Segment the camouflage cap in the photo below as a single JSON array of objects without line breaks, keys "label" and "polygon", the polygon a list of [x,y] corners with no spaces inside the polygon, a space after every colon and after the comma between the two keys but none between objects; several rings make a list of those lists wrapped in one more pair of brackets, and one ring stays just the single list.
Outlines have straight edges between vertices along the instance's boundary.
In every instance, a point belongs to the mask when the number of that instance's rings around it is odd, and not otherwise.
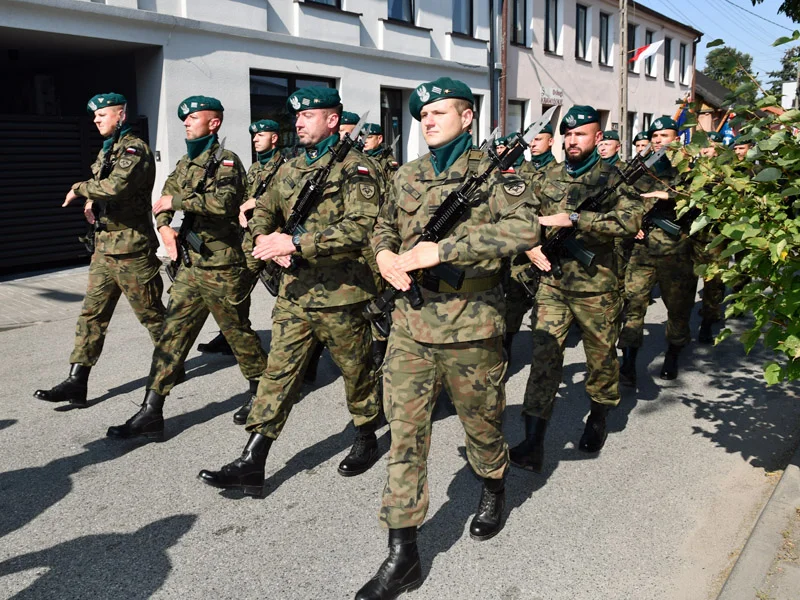
[{"label": "camouflage cap", "polygon": [[382,125],[374,123],[368,123],[364,126],[363,133],[366,135],[383,135]]},{"label": "camouflage cap", "polygon": [[471,90],[464,82],[446,77],[441,77],[433,81],[424,83],[418,86],[410,96],[409,103],[409,110],[413,118],[419,121],[421,118],[420,113],[423,106],[441,100],[450,98],[468,100],[474,107],[475,101],[474,96]]},{"label": "camouflage cap", "polygon": [[343,111],[341,117],[340,121],[340,125],[355,125],[359,122],[360,116],[356,113],[348,111]]},{"label": "camouflage cap", "polygon": [[561,122],[559,128],[560,133],[563,134],[568,130],[592,123],[600,123],[600,116],[597,110],[590,106],[586,105],[576,105],[568,110]]},{"label": "camouflage cap", "polygon": [[649,136],[647,131],[641,131],[635,135],[634,138],[634,142],[642,141],[646,141],[649,140]]},{"label": "camouflage cap", "polygon": [[91,114],[98,109],[113,106],[121,106],[127,104],[127,100],[123,95],[116,93],[108,93],[106,94],[99,94],[92,97],[87,104],[87,111]]},{"label": "camouflage cap", "polygon": [[608,130],[603,132],[602,141],[610,140],[611,141],[620,141],[619,135],[616,130]]},{"label": "camouflage cap", "polygon": [[667,130],[671,130],[678,131],[678,126],[675,120],[670,117],[665,115],[653,121],[648,131],[650,135],[656,131]]},{"label": "camouflage cap", "polygon": [[707,136],[709,141],[717,143],[721,143],[725,140],[722,134],[716,131],[710,131],[712,132],[707,132]]},{"label": "camouflage cap", "polygon": [[261,132],[279,132],[281,126],[275,121],[267,119],[263,119],[252,123],[249,127],[249,133],[254,134]]},{"label": "camouflage cap", "polygon": [[208,110],[224,112],[224,107],[218,99],[211,97],[201,96],[191,96],[187,98],[179,105],[177,113],[179,118],[183,121],[191,114],[201,111]]},{"label": "camouflage cap", "polygon": [[341,99],[338,90],[333,88],[318,86],[310,86],[299,89],[291,94],[287,100],[287,110],[294,115],[299,111],[306,110],[330,108],[335,108],[341,104]]}]

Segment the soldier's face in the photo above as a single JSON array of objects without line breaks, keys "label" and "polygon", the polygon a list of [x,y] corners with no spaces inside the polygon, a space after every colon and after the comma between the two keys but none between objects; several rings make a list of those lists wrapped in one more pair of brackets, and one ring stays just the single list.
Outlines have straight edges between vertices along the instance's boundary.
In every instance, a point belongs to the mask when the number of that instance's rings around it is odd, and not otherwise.
[{"label": "soldier's face", "polygon": [[734,152],[739,160],[744,160],[750,148],[750,144],[736,144],[734,147]]},{"label": "soldier's face", "polygon": [[598,153],[604,159],[613,157],[619,150],[620,146],[620,143],[614,140],[603,140],[597,145]]},{"label": "soldier's face", "polygon": [[659,151],[662,147],[667,146],[678,138],[678,135],[676,131],[671,129],[659,130],[652,133],[650,140],[655,151]]},{"label": "soldier's face", "polygon": [[566,152],[567,161],[572,164],[576,164],[580,163],[588,157],[594,150],[602,137],[602,132],[598,123],[592,123],[571,129],[565,133],[564,140],[564,145]]},{"label": "soldier's face", "polygon": [[648,146],[649,142],[648,140],[640,140],[635,142],[634,147],[637,154],[639,154]]},{"label": "soldier's face", "polygon": [[709,158],[715,157],[717,154],[716,146],[713,142],[711,145],[700,149],[701,156]]},{"label": "soldier's face", "polygon": [[423,136],[429,148],[437,148],[453,140],[463,132],[469,130],[473,120],[473,111],[467,107],[460,115],[456,108],[457,101],[449,98],[436,101],[422,107],[420,113]]},{"label": "soldier's face", "polygon": [[308,147],[316,144],[338,131],[339,127],[339,116],[335,111],[328,109],[310,109],[296,113],[296,121],[295,126],[300,145]]},{"label": "soldier's face", "polygon": [[216,132],[219,128],[221,124],[221,120],[215,112],[206,110],[193,113],[187,116],[184,121],[184,125],[186,133],[186,139],[191,140],[201,138]]},{"label": "soldier's face", "polygon": [[257,153],[268,152],[274,148],[278,139],[278,135],[274,132],[257,132],[253,137],[254,148]]},{"label": "soldier's face", "polygon": [[533,138],[529,145],[530,151],[533,156],[538,156],[548,151],[553,146],[553,136],[547,133],[541,133]]},{"label": "soldier's face", "polygon": [[383,135],[375,134],[371,134],[366,136],[364,148],[366,150],[372,150],[379,147],[383,142]]},{"label": "soldier's face", "polygon": [[124,119],[123,107],[119,106],[114,106],[97,109],[94,113],[94,123],[102,137],[107,137],[112,135],[120,119]]}]

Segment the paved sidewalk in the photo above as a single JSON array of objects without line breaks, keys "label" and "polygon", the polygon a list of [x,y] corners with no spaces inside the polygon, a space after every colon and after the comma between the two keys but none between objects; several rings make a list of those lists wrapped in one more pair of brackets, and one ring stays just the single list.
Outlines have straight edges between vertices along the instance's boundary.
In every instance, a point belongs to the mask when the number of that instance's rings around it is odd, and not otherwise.
[{"label": "paved sidewalk", "polygon": [[0,278],[0,331],[70,318],[77,319],[86,289],[88,273],[88,265],[26,275]]}]

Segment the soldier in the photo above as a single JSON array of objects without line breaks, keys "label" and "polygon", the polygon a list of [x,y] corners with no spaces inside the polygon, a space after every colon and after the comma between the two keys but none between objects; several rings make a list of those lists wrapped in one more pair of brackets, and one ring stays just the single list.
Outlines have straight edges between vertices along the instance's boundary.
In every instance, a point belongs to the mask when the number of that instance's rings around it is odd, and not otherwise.
[{"label": "soldier", "polygon": [[378,188],[374,172],[359,152],[351,150],[343,161],[334,163],[325,183],[321,200],[316,203],[297,232],[279,232],[308,181],[328,164],[338,141],[341,104],[338,92],[333,88],[307,87],[295,91],[287,101],[288,111],[296,116],[296,132],[306,152],[279,168],[274,185],[258,200],[251,226],[256,244],[254,256],[288,266],[293,258],[298,267],[284,272],[273,314],[273,335],[267,367],[259,385],[257,397],[245,425],[250,437],[240,458],[216,471],[202,470],[198,478],[210,485],[222,488],[242,488],[245,494],[259,495],[263,493],[265,463],[269,449],[280,434],[299,393],[302,376],[315,340],[324,343],[343,374],[349,410],[357,431],[353,448],[337,469],[342,476],[353,476],[366,472],[378,458],[376,432],[381,420],[376,390],[376,373],[370,358],[370,328],[362,313],[365,303],[375,295],[374,282],[366,262],[359,260],[378,212]]},{"label": "soldier", "polygon": [[616,164],[619,159],[619,151],[621,146],[618,132],[613,130],[602,131],[602,138],[597,147],[597,151],[601,158],[608,164],[612,166]]},{"label": "soldier", "polygon": [[177,112],[185,127],[187,151],[163,185],[162,195],[152,208],[162,240],[172,261],[179,261],[178,233],[169,226],[176,210],[183,210],[185,224],[190,219],[192,233],[199,237],[203,246],[199,252],[188,243],[183,250],[189,255],[190,266],[181,263],[172,286],[163,332],[154,351],[144,400],[139,411],[123,425],[109,427],[107,435],[114,438],[129,438],[142,435],[150,439],[162,439],[164,426],[162,410],[165,399],[176,382],[176,376],[209,313],[213,316],[231,347],[251,390],[265,368],[266,356],[248,319],[246,298],[251,290],[240,239],[237,217],[244,193],[244,168],[236,154],[220,147],[217,137],[223,118],[224,108],[218,99],[194,95],[181,102]]},{"label": "soldier", "polygon": [[[620,335],[619,346],[623,351],[623,362],[620,373],[620,382],[634,388],[636,384],[636,358],[643,341],[644,318],[649,304],[651,290],[657,282],[668,313],[666,332],[668,347],[660,374],[662,379],[671,380],[678,376],[678,357],[683,347],[691,341],[689,323],[697,286],[697,277],[694,273],[691,254],[691,243],[685,230],[675,237],[655,226],[645,240],[641,232],[637,237],[643,241],[635,245],[626,275],[625,288],[628,305],[625,324]],[[659,215],[671,221],[677,221],[674,207],[675,191],[681,178],[666,155],[653,167],[652,172],[638,181],[636,187],[645,199],[646,213],[660,201]],[[678,126],[670,116],[663,116],[653,122],[649,131],[653,151],[657,151],[678,139]]]},{"label": "soldier", "polygon": [[748,137],[743,134],[741,134],[735,138],[732,145],[733,146],[733,150],[739,161],[742,161],[746,159],[748,151],[752,148],[752,142],[749,137]]},{"label": "soldier", "polygon": [[[389,530],[389,556],[375,576],[357,593],[356,600],[386,600],[417,586],[422,582],[415,534],[428,509],[427,459],[430,443],[432,411],[442,380],[465,428],[468,461],[483,482],[478,511],[470,526],[470,535],[476,540],[487,540],[502,530],[504,515],[504,477],[508,467],[507,448],[502,432],[502,418],[505,402],[503,380],[507,365],[502,352],[504,325],[500,258],[518,254],[539,241],[533,199],[523,180],[516,175],[495,172],[479,190],[478,202],[443,242],[415,244],[435,208],[470,176],[479,174],[489,165],[485,153],[472,148],[473,94],[464,83],[446,77],[421,85],[410,95],[410,114],[422,123],[422,133],[432,152],[402,166],[394,178],[371,239],[383,278],[398,290],[408,291],[411,281],[409,271],[436,265],[440,259],[466,271],[466,281],[457,291],[427,271],[418,280],[424,302],[420,309],[412,309],[406,297],[397,298],[384,369],[385,407],[391,430],[391,445],[380,519]],[[516,227],[510,234],[499,230],[503,224]]]},{"label": "soldier", "polygon": [[[540,225],[551,227],[577,227],[576,240],[596,255],[591,267],[585,266],[569,254],[561,259],[561,277],[543,276],[537,292],[533,325],[533,351],[531,368],[524,398],[525,440],[510,451],[511,463],[522,468],[541,473],[544,460],[544,438],[562,376],[564,342],[574,320],[580,325],[587,363],[586,391],[590,399],[590,413],[578,447],[581,451],[593,453],[602,449],[606,439],[606,418],[608,411],[619,403],[618,375],[619,371],[615,348],[618,332],[617,321],[621,306],[614,238],[636,235],[640,227],[642,212],[641,202],[634,198],[626,186],[620,185],[597,211],[580,210],[581,203],[606,188],[619,185],[620,171],[600,159],[595,147],[602,138],[599,113],[590,106],[573,106],[560,123],[560,132],[565,135],[566,161],[563,167],[535,186],[533,192],[541,202]],[[548,274],[553,267],[538,246],[527,253],[534,265]]]},{"label": "soldier", "polygon": [[105,142],[92,167],[93,179],[73,184],[61,206],[65,207],[77,199],[84,199],[84,214],[91,225],[99,219],[90,266],[86,297],[77,323],[74,348],[70,357],[71,368],[67,379],[49,390],[36,390],[34,398],[52,402],[67,402],[80,407],[87,407],[87,388],[89,373],[100,357],[109,323],[120,296],[125,295],[138,319],[147,329],[154,344],[158,339],[163,325],[165,310],[161,299],[163,284],[159,271],[161,264],[155,253],[158,246],[150,213],[151,195],[155,177],[155,166],[151,150],[131,129],[125,121],[126,100],[121,94],[109,93],[95,96],[89,100],[87,108]]},{"label": "soldier", "polygon": [[635,135],[634,140],[634,148],[637,155],[646,149],[650,142],[649,143],[648,131],[641,131]]},{"label": "soldier", "polygon": [[529,147],[531,158],[529,166],[524,172],[530,177],[529,182],[531,185],[540,179],[546,176],[547,169],[560,165],[552,153],[552,147],[554,142],[552,125],[548,123],[540,133],[536,135],[530,143]]},{"label": "soldier", "polygon": [[[253,196],[263,182],[269,183],[277,169],[284,161],[277,147],[280,127],[278,123],[272,120],[264,119],[251,124],[249,128],[257,158],[247,172],[247,200],[239,207],[239,222],[243,230],[242,248],[245,256],[247,267],[246,276],[250,285],[255,287],[260,271],[264,268],[264,263],[252,256],[253,244],[247,225],[248,219],[252,214],[256,200]],[[202,343],[197,346],[198,352],[234,355],[223,334],[219,332],[217,336],[207,343]],[[252,401],[248,400],[239,412],[234,414],[234,423],[244,424],[247,414],[244,410]],[[244,307],[249,316],[250,295],[244,301],[248,304]]]},{"label": "soldier", "polygon": [[364,153],[375,161],[379,165],[383,179],[387,182],[387,186],[398,169],[399,165],[392,152],[391,148],[385,147],[383,144],[384,139],[382,126],[374,123],[368,123],[365,127],[364,131],[366,135],[364,147]]}]

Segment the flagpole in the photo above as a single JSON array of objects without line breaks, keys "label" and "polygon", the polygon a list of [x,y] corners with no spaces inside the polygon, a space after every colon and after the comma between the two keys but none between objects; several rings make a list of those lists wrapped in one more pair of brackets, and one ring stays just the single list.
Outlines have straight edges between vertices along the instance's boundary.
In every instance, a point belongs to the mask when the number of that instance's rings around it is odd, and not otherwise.
[{"label": "flagpole", "polygon": [[627,137],[628,137],[627,116],[628,81],[627,42],[627,0],[619,0],[620,21],[619,32],[619,58],[620,78],[619,101],[619,132],[621,143],[621,148],[620,150],[623,161],[627,159],[629,151]]}]

